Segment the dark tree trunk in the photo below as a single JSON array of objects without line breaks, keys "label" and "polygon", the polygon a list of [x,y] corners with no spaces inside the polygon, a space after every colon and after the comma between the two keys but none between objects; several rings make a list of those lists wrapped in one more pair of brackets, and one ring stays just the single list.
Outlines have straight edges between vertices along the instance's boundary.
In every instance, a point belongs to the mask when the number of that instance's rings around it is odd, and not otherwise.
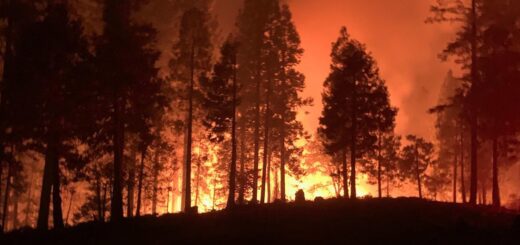
[{"label": "dark tree trunk", "polygon": [[351,199],[357,199],[356,188],[356,147],[355,136],[352,136],[350,147],[350,151],[351,155],[350,154],[351,166],[350,180],[351,190]]},{"label": "dark tree trunk", "polygon": [[[48,225],[49,207],[51,199],[51,192],[55,183],[55,180],[58,161],[58,140],[59,140],[55,131],[55,124],[51,122],[51,126],[48,133],[47,138],[47,146],[45,156],[44,171],[42,181],[42,188],[40,196],[40,200],[37,225],[37,228],[41,230],[48,230]],[[59,201],[53,199],[53,203]]]},{"label": "dark tree trunk", "polygon": [[381,175],[382,169],[382,165],[381,160],[382,162],[381,155],[381,143],[382,139],[381,133],[379,133],[378,138],[378,168],[377,172],[378,188],[378,198],[382,198],[382,173]]},{"label": "dark tree trunk", "polygon": [[[286,112],[282,111],[281,120],[280,144],[280,193],[282,202],[286,202],[286,183],[285,178],[286,174],[285,172],[285,168],[287,157],[286,158],[285,139],[286,135],[285,130],[285,113]],[[286,95],[281,95],[284,96]]]},{"label": "dark tree trunk", "polygon": [[418,188],[418,190],[419,198],[422,199],[422,192],[421,177],[419,169],[419,156],[417,145],[415,146],[415,151],[416,157],[415,161],[416,165],[416,177]]},{"label": "dark tree trunk", "polygon": [[10,160],[8,164],[8,169],[6,182],[6,186],[4,196],[2,219],[2,226],[5,232],[6,229],[7,231],[7,224],[6,222],[8,214],[8,209],[10,193],[11,185],[11,178],[13,173],[12,172],[12,164]]},{"label": "dark tree trunk", "polygon": [[[281,86],[281,91],[282,109],[281,113],[280,144],[280,189],[281,198],[282,202],[286,202],[286,166],[287,157],[286,154],[286,148],[285,144],[286,138],[286,111],[285,109],[287,105],[286,92],[285,69],[282,73]],[[285,61],[285,53],[282,53],[282,61]]]},{"label": "dark tree trunk", "polygon": [[492,149],[492,172],[493,177],[492,190],[492,202],[493,206],[497,208],[500,207],[501,203],[500,198],[499,183],[498,176],[499,178],[498,167],[499,152],[498,145],[498,137],[494,136],[492,144],[493,144]]},{"label": "dark tree trunk", "polygon": [[245,175],[245,150],[246,152],[245,145],[245,124],[244,119],[241,120],[240,133],[240,175],[239,173],[240,179],[239,177],[240,184],[238,196],[238,203],[240,204],[244,204],[245,198],[245,192],[247,179]]},{"label": "dark tree trunk", "polygon": [[237,96],[237,79],[236,72],[237,74],[236,60],[236,56],[234,57],[233,72],[233,82],[232,86],[233,91],[232,102],[232,116],[231,139],[232,147],[230,168],[229,181],[229,190],[227,204],[227,208],[233,208],[235,205],[236,180],[236,171],[237,151],[237,147],[236,124],[236,118]]},{"label": "dark tree trunk", "polygon": [[267,88],[266,97],[266,107],[264,117],[264,142],[263,150],[264,148],[263,156],[262,169],[261,192],[260,203],[265,203],[266,180],[267,168],[267,163],[269,151],[269,140],[270,134],[269,136],[270,125],[269,121],[271,120],[271,114],[270,101],[272,81],[269,77]]},{"label": "dark tree trunk", "polygon": [[196,169],[195,186],[195,198],[194,202],[195,206],[198,206],[199,202],[199,193],[200,181],[201,173],[200,175],[201,169],[201,161],[200,156],[197,160],[196,165]]},{"label": "dark tree trunk", "polygon": [[12,55],[12,29],[13,31],[12,22],[12,11],[10,11],[10,6],[11,2],[10,0],[5,2],[5,6],[6,22],[4,26],[4,40],[5,48],[3,56],[3,67],[2,78],[0,82],[0,199],[2,196],[2,186],[3,166],[5,154],[5,146],[6,144],[4,135],[6,126],[5,124],[6,120],[5,109],[5,91],[6,83],[11,81],[11,77]]},{"label": "dark tree trunk", "polygon": [[139,174],[138,181],[138,191],[137,195],[136,212],[136,216],[139,217],[140,215],[141,206],[142,194],[143,181],[144,175],[145,161],[147,149],[147,146],[144,146],[141,152],[141,161]]},{"label": "dark tree trunk", "polygon": [[[477,133],[476,126],[472,126],[471,131],[471,155],[470,176],[470,196],[469,203],[475,205],[476,203],[478,181],[477,162],[477,157],[478,157],[477,153],[478,149],[477,142],[478,141],[477,137]],[[476,123],[471,123],[474,124]]]},{"label": "dark tree trunk", "polygon": [[465,181],[464,158],[465,154],[464,139],[464,128],[461,128],[461,135],[460,140],[461,138],[460,145],[460,173],[461,192],[462,202],[465,203],[467,202],[466,195],[466,190],[465,186],[466,182]]},{"label": "dark tree trunk", "polygon": [[458,194],[457,185],[457,179],[458,175],[457,171],[458,159],[458,152],[455,152],[453,167],[453,202],[456,203],[457,203],[457,192]]},{"label": "dark tree trunk", "polygon": [[32,201],[33,186],[34,174],[31,174],[31,176],[29,182],[27,200],[25,210],[25,214],[24,225],[27,226],[31,226],[30,215],[31,217],[32,211],[32,205],[33,199]]},{"label": "dark tree trunk", "polygon": [[271,191],[272,193],[271,182],[272,182],[271,173],[272,165],[271,167],[272,153],[274,151],[269,151],[269,153],[267,163],[267,203],[270,203],[272,200]]},{"label": "dark tree trunk", "polygon": [[68,224],[68,222],[72,206],[73,202],[73,200],[75,192],[73,191],[71,191],[70,194],[69,202],[66,215],[65,218],[65,224]]},{"label": "dark tree trunk", "polygon": [[56,157],[54,162],[53,163],[54,173],[52,193],[53,199],[53,224],[55,229],[59,228],[57,229],[64,228],[63,215],[62,207],[61,190],[61,176],[59,166],[58,158]]},{"label": "dark tree trunk", "polygon": [[152,215],[156,215],[157,213],[157,209],[159,182],[158,178],[159,176],[159,154],[157,150],[156,150],[154,159],[153,174],[153,179],[152,198]]},{"label": "dark tree trunk", "polygon": [[188,97],[189,103],[187,125],[187,137],[186,152],[185,177],[184,184],[185,182],[184,205],[185,211],[191,211],[191,176],[192,154],[192,140],[193,118],[193,95],[194,91],[195,61],[195,49],[194,44],[192,44],[191,53],[190,76],[189,88]]},{"label": "dark tree trunk", "polygon": [[[3,182],[2,184],[3,170],[4,166],[3,165],[4,155],[4,151],[3,142],[1,142],[2,138],[1,136],[0,138],[0,205],[1,205],[2,205],[1,200],[2,202],[2,190]],[[2,132],[3,131],[0,131],[0,137],[2,133]],[[0,123],[1,125],[1,120]],[[0,207],[3,207],[1,206]],[[0,129],[1,130],[1,128]]]},{"label": "dark tree trunk", "polygon": [[183,153],[182,167],[181,182],[181,203],[180,208],[181,212],[187,211],[186,210],[185,204],[186,190],[186,182],[185,184],[186,178],[186,168],[187,148],[187,140],[188,136],[187,131],[187,127],[184,127],[183,148],[184,146]]},{"label": "dark tree trunk", "polygon": [[[477,173],[478,165],[477,161],[478,153],[478,144],[477,129],[478,125],[475,105],[474,104],[476,100],[473,93],[470,103],[471,103],[470,121],[471,141],[471,169],[470,173],[471,177],[470,184],[470,198],[469,203],[475,205],[476,203],[477,196],[478,176],[478,171]],[[477,62],[477,19],[476,4],[476,0],[472,0],[471,16],[472,20],[471,49],[471,64],[472,90],[475,91],[478,85]]]},{"label": "dark tree trunk", "polygon": [[134,191],[135,185],[136,165],[136,150],[132,148],[132,153],[131,158],[129,162],[130,166],[128,168],[127,192],[127,217],[131,217],[133,216],[134,208]]},{"label": "dark tree trunk", "polygon": [[102,206],[101,219],[102,222],[105,222],[106,219],[105,218],[107,203],[107,199],[108,193],[111,188],[111,182],[108,183],[110,184],[106,184],[103,188]]},{"label": "dark tree trunk", "polygon": [[280,193],[279,188],[280,190],[279,185],[279,181],[278,174],[279,176],[279,171],[274,171],[274,175],[273,180],[274,178],[274,183],[273,198],[276,199],[278,198]]},{"label": "dark tree trunk", "polygon": [[16,190],[13,190],[13,199],[12,203],[13,207],[12,214],[12,226],[11,230],[14,230],[18,228],[18,211],[19,199],[19,195]]},{"label": "dark tree trunk", "polygon": [[389,198],[390,196],[390,181],[391,179],[389,173],[388,166],[386,169],[386,197]]},{"label": "dark tree trunk", "polygon": [[269,154],[267,165],[267,171],[266,169],[267,175],[266,183],[267,201],[265,202],[270,203],[272,199],[271,198],[271,165],[270,158],[271,154]]},{"label": "dark tree trunk", "polygon": [[344,198],[348,199],[349,197],[348,185],[348,181],[347,158],[347,151],[346,149],[342,151],[342,174],[343,186],[343,190]]},{"label": "dark tree trunk", "polygon": [[99,173],[98,173],[96,177],[96,199],[97,203],[98,219],[100,221],[104,221],[103,214],[103,205],[102,192],[102,188],[101,177]]},{"label": "dark tree trunk", "polygon": [[351,191],[351,196],[352,200],[357,198],[356,187],[356,154],[357,154],[356,150],[357,122],[357,91],[356,84],[354,84],[354,86],[352,90],[352,94],[351,117],[352,122],[351,131],[350,148],[351,158],[351,173],[350,177]]},{"label": "dark tree trunk", "polygon": [[[476,204],[477,188],[478,184],[477,159],[477,152],[478,148],[477,143],[477,133],[476,126],[472,126],[471,131],[471,155],[470,176],[470,198],[469,203],[474,205]],[[476,123],[471,123],[474,124]]]},{"label": "dark tree trunk", "polygon": [[122,186],[122,177],[124,142],[124,134],[123,111],[123,99],[118,96],[118,92],[115,90],[114,113],[113,118],[114,128],[113,145],[114,143],[113,152],[114,157],[113,176],[112,198],[111,203],[111,220],[116,222],[122,220],[123,216]]},{"label": "dark tree trunk", "polygon": [[253,180],[252,199],[252,203],[258,203],[258,184],[259,160],[260,138],[260,105],[261,103],[260,98],[261,88],[260,69],[258,66],[258,70],[256,80],[256,95],[255,102],[256,100],[255,115],[254,141],[254,148],[253,171]]}]

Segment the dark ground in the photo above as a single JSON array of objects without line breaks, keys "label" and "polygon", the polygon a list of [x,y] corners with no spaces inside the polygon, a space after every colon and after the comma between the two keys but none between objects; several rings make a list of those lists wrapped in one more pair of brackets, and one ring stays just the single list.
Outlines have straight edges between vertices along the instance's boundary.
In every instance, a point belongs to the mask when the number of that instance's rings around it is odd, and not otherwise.
[{"label": "dark ground", "polygon": [[46,232],[39,232],[32,230],[17,231],[0,237],[0,244],[70,244],[74,245],[87,244],[142,244],[146,245],[159,244],[331,244],[457,244],[520,244],[520,219],[518,214],[504,210],[499,211],[484,207],[474,208],[466,206],[404,198],[397,199],[371,199],[354,201],[330,200],[297,204],[272,204],[261,206],[245,206],[233,211],[222,211],[196,215],[179,214],[156,217],[145,217],[128,219],[118,224],[87,223],[71,228]]}]

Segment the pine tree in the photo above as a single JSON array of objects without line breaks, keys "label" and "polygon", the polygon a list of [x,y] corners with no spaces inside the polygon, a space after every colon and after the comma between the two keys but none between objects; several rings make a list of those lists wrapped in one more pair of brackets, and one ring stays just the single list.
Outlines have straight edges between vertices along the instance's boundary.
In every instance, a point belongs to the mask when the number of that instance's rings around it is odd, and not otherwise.
[{"label": "pine tree", "polygon": [[[392,136],[395,126],[395,119],[397,112],[397,108],[390,106],[389,92],[385,86],[379,86],[374,95],[375,103],[375,107],[379,109],[376,113],[375,119],[377,126],[378,130],[377,135],[376,151],[377,159],[377,171],[378,197],[381,198],[382,196],[382,186],[383,156],[383,150],[390,150],[394,149],[390,146],[390,148],[383,148],[383,143],[391,143],[393,138]],[[390,134],[389,139],[385,142],[385,135],[387,135]],[[392,155],[394,152],[386,152],[386,155]]]},{"label": "pine tree", "polygon": [[[385,133],[378,133],[378,138],[376,148],[368,153],[366,159],[362,159],[364,166],[364,170],[371,178],[376,180],[370,182],[377,184],[379,198],[383,197],[383,189],[386,189],[387,196],[389,196],[389,189],[391,184],[393,185],[397,176],[397,166],[400,159],[401,137],[396,135],[392,132]],[[375,165],[374,162],[378,162]]]},{"label": "pine tree", "polygon": [[483,1],[481,18],[480,22],[483,27],[482,38],[481,56],[479,61],[481,73],[481,87],[484,103],[479,104],[482,111],[481,121],[482,137],[491,142],[492,156],[492,205],[500,208],[499,168],[507,163],[510,153],[508,149],[516,140],[514,136],[519,132],[518,121],[518,110],[515,105],[519,94],[518,81],[520,74],[517,68],[520,63],[520,53],[516,47],[520,44],[520,39],[517,33],[518,29],[516,24],[519,20],[519,7],[518,3],[507,1]]},{"label": "pine tree", "polygon": [[[237,56],[237,62],[239,66],[237,73],[237,78],[241,84],[241,97],[249,99],[243,99],[238,113],[241,115],[239,119],[241,125],[249,127],[245,133],[252,132],[253,157],[252,182],[252,194],[251,203],[258,203],[258,188],[261,132],[262,123],[261,116],[262,102],[261,100],[263,92],[262,84],[266,81],[263,75],[265,71],[264,67],[267,48],[265,35],[270,18],[270,14],[274,13],[271,8],[277,6],[278,0],[246,0],[242,9],[237,18],[237,40],[240,44]],[[252,121],[251,125],[246,125],[248,121]],[[249,138],[244,134],[243,139]]]},{"label": "pine tree", "polygon": [[36,141],[41,147],[36,148],[45,155],[45,163],[38,221],[38,229],[47,229],[48,223],[49,204],[52,190],[53,215],[54,227],[59,228],[64,226],[62,213],[60,188],[61,178],[59,164],[59,159],[68,155],[72,149],[65,142],[78,136],[82,126],[77,120],[76,111],[81,99],[85,97],[83,89],[85,80],[81,79],[80,64],[88,58],[87,46],[83,34],[81,23],[70,19],[67,4],[50,2],[45,7],[45,14],[43,18],[27,25],[17,33],[19,40],[15,43],[13,48],[16,52],[16,57],[13,57],[13,64],[15,68],[10,75],[19,82],[8,85],[7,89],[10,94],[8,99],[12,108],[11,117],[17,124],[16,134]]},{"label": "pine tree", "polygon": [[433,158],[434,149],[434,145],[422,138],[413,135],[409,135],[405,138],[409,143],[402,149],[401,158],[399,165],[399,172],[402,179],[408,179],[413,182],[414,180],[417,184],[419,198],[423,198],[423,181],[426,170],[436,162]]},{"label": "pine tree", "polygon": [[493,157],[492,161],[494,181],[494,205],[499,207],[498,174],[498,162],[502,135],[512,135],[516,129],[507,125],[517,120],[517,114],[511,105],[517,96],[513,95],[518,92],[514,77],[519,75],[512,74],[509,68],[518,63],[517,53],[511,45],[517,39],[514,24],[518,18],[518,3],[506,1],[473,0],[469,2],[453,1],[443,1],[432,7],[434,15],[429,21],[458,21],[462,24],[455,41],[451,42],[443,53],[442,58],[446,59],[449,56],[455,56],[466,72],[464,78],[466,90],[459,101],[466,115],[465,119],[470,128],[471,158],[471,172],[470,203],[475,204],[477,200],[478,170],[483,166],[477,166],[478,160],[478,141],[490,141]]},{"label": "pine tree", "polygon": [[454,101],[458,93],[460,93],[463,89],[462,82],[454,77],[452,72],[450,71],[445,79],[440,93],[440,97],[438,103],[440,105],[430,111],[437,113],[436,124],[437,132],[436,136],[439,143],[439,148],[438,167],[444,169],[445,171],[452,167],[453,203],[457,203],[457,195],[458,191],[457,186],[459,157],[464,153],[460,143],[461,131],[464,123],[463,116],[460,105]]},{"label": "pine tree", "polygon": [[171,79],[182,82],[181,86],[184,101],[187,101],[186,135],[184,177],[184,202],[183,206],[185,211],[190,211],[191,207],[191,178],[192,144],[192,139],[194,104],[194,100],[200,88],[197,83],[210,69],[210,65],[212,53],[211,38],[209,27],[210,16],[207,8],[193,8],[186,11],[182,17],[178,41],[173,48],[174,56],[170,62],[171,73]]},{"label": "pine tree", "polygon": [[302,98],[301,93],[305,87],[305,76],[296,69],[300,62],[303,52],[299,35],[293,22],[289,6],[284,4],[280,8],[280,12],[274,22],[269,38],[269,44],[274,59],[274,66],[271,91],[273,98],[271,112],[274,114],[270,117],[272,122],[272,128],[277,131],[279,136],[280,166],[280,192],[282,201],[286,200],[285,190],[286,164],[295,175],[299,172],[299,157],[302,149],[295,145],[297,139],[306,137],[302,124],[296,118],[299,109],[312,103],[310,99],[306,98]]},{"label": "pine tree", "polygon": [[158,53],[154,48],[154,41],[155,31],[152,27],[138,23],[131,18],[133,12],[140,6],[140,2],[130,0],[120,1],[110,0],[105,2],[103,13],[103,20],[105,24],[104,31],[97,46],[97,62],[101,83],[96,91],[100,94],[99,98],[100,104],[106,106],[98,112],[100,117],[108,116],[110,120],[114,162],[113,183],[111,206],[111,220],[118,221],[123,217],[122,185],[123,181],[123,163],[125,144],[125,132],[133,116],[143,116],[133,114],[131,109],[137,104],[138,92],[152,100],[155,96],[151,94],[144,94],[147,90],[142,89],[153,87],[157,73],[155,63],[158,57]]},{"label": "pine tree", "polygon": [[470,203],[475,205],[477,200],[478,172],[478,144],[479,122],[479,108],[477,104],[480,98],[480,83],[479,66],[478,62],[479,58],[479,48],[481,45],[481,24],[479,21],[481,14],[481,6],[482,0],[472,0],[468,3],[461,1],[452,0],[448,1],[439,1],[431,7],[431,11],[434,15],[427,20],[430,22],[460,22],[462,27],[458,30],[456,39],[448,44],[446,49],[442,53],[441,57],[444,61],[450,56],[455,56],[458,63],[462,64],[467,74],[464,78],[467,84],[467,90],[462,101],[462,105],[467,113],[467,121],[469,125],[470,133]]},{"label": "pine tree", "polygon": [[[15,72],[19,67],[15,66],[16,59],[16,47],[20,41],[20,35],[24,32],[28,25],[32,25],[41,14],[36,7],[42,1],[21,1],[7,0],[0,3],[0,19],[3,23],[0,37],[3,43],[2,56],[2,77],[0,83],[0,186],[2,186],[2,177],[7,163],[6,159],[10,156],[7,152],[7,147],[11,144],[21,141],[25,137],[18,133],[23,131],[14,130],[15,126],[21,128],[19,123],[16,118],[19,114],[20,110],[19,103],[10,100],[17,99],[15,92],[12,90],[12,86],[17,86]],[[4,195],[0,187],[0,198]]]},{"label": "pine tree", "polygon": [[[384,83],[379,76],[377,67],[373,59],[362,44],[350,37],[345,27],[342,27],[338,40],[333,45],[331,71],[324,84],[323,101],[324,107],[320,121],[320,127],[319,131],[323,138],[327,150],[330,154],[343,152],[342,154],[350,153],[351,168],[350,181],[352,198],[356,198],[356,159],[361,158],[369,151],[375,147],[377,140],[377,133],[380,129],[383,121],[393,121],[388,118],[394,115],[393,113],[381,114],[383,106],[380,101],[388,101],[387,94],[381,92],[386,90]],[[343,164],[343,177],[346,181],[346,160]],[[348,187],[344,186],[345,194]]]},{"label": "pine tree", "polygon": [[231,162],[229,166],[229,191],[227,203],[227,208],[232,208],[235,204],[236,181],[237,171],[236,167],[237,157],[236,110],[238,103],[238,87],[236,78],[237,60],[236,62],[237,48],[237,44],[230,35],[222,47],[220,61],[214,66],[212,78],[206,79],[206,81],[200,85],[206,97],[205,106],[208,114],[204,123],[206,127],[210,129],[210,141],[220,143],[224,141],[227,133],[230,133],[231,139]]}]

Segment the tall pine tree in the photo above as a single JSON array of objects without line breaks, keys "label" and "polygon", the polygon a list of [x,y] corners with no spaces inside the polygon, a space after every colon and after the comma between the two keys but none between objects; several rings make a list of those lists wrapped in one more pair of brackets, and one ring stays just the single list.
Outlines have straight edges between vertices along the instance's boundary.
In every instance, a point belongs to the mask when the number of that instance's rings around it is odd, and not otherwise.
[{"label": "tall pine tree", "polygon": [[[350,154],[351,167],[350,180],[352,198],[356,198],[356,161],[376,146],[377,134],[380,130],[383,121],[391,121],[395,113],[382,113],[385,105],[379,101],[388,101],[387,94],[380,91],[386,91],[385,85],[379,76],[377,65],[372,57],[366,50],[364,45],[350,37],[344,26],[337,41],[333,44],[331,56],[332,60],[331,71],[324,84],[323,101],[324,107],[320,121],[319,131],[323,138],[327,151],[332,154]],[[347,194],[346,177],[346,160],[343,164],[344,193]]]},{"label": "tall pine tree", "polygon": [[[111,200],[111,220],[118,221],[123,217],[122,185],[123,181],[123,163],[125,144],[125,133],[132,116],[142,116],[133,114],[129,108],[133,108],[138,101],[136,94],[147,90],[141,90],[146,88],[156,81],[157,69],[155,65],[159,53],[154,48],[155,30],[148,25],[138,23],[132,17],[132,13],[141,5],[140,1],[128,0],[121,1],[106,0],[103,12],[104,30],[97,46],[97,62],[100,82],[96,91],[100,93],[99,99],[101,105],[106,105],[99,112],[99,116],[108,118],[113,154],[114,159],[113,172],[113,184]],[[150,95],[149,100],[155,97]]]},{"label": "tall pine tree", "polygon": [[184,210],[189,211],[192,205],[191,198],[191,188],[192,146],[194,115],[194,103],[200,90],[199,82],[200,78],[205,77],[210,70],[212,53],[211,37],[209,26],[210,16],[207,8],[191,8],[184,13],[182,17],[178,42],[174,45],[173,50],[174,57],[170,60],[171,79],[183,83],[179,86],[182,96],[182,103],[188,105],[182,109],[186,109],[185,132],[186,133],[184,174],[184,189],[183,204]]},{"label": "tall pine tree", "polygon": [[227,208],[232,208],[235,204],[236,181],[237,175],[236,162],[237,164],[237,134],[236,111],[238,104],[238,86],[236,78],[237,63],[236,59],[237,51],[237,44],[230,35],[221,48],[221,56],[219,62],[214,66],[212,78],[203,80],[201,87],[205,95],[205,106],[207,111],[207,115],[204,123],[206,127],[210,129],[210,140],[218,143],[223,142],[229,135],[231,138],[231,161],[229,167],[229,190],[227,204]]}]

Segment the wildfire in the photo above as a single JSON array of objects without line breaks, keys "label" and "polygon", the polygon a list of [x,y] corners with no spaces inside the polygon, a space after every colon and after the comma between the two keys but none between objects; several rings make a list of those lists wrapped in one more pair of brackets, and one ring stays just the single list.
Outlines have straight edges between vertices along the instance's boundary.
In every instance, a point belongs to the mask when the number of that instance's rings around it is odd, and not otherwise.
[{"label": "wildfire", "polygon": [[[198,206],[198,211],[202,213],[221,209],[225,207],[227,194],[223,184],[214,180],[217,173],[216,167],[218,163],[216,152],[213,148],[209,152],[216,157],[209,157],[202,165],[206,167],[209,175],[201,177],[198,183],[199,187],[195,185],[197,181],[197,169],[194,169],[192,183],[193,188],[192,195],[193,205]],[[308,172],[303,176],[298,179],[291,175],[286,175],[286,190],[287,200],[292,201],[296,192],[300,189],[304,191],[307,200],[313,200],[317,197],[328,198],[333,198],[343,193],[342,190],[335,190],[331,176],[321,171],[316,171],[312,172]],[[158,209],[160,214],[164,213],[181,212],[182,195],[180,190],[178,191],[169,192],[165,198],[168,198],[167,205]],[[371,196],[370,187],[367,183],[367,176],[363,174],[359,174],[358,179],[357,192],[359,197]],[[275,176],[274,171],[280,171],[274,168],[271,173],[271,183],[270,184],[272,193],[280,193],[273,189],[276,185],[276,180],[272,176]],[[198,146],[194,152],[195,155],[200,154],[201,150]],[[182,180],[180,177],[177,183],[182,187]],[[272,195],[271,202],[278,198]],[[196,188],[199,188],[198,195],[196,198],[197,193]]]},{"label": "wildfire", "polygon": [[[317,172],[309,173],[298,180],[291,176],[288,177],[287,193],[292,196],[288,196],[289,200],[294,200],[294,194],[300,189],[304,191],[307,199],[312,200],[317,197],[330,198],[336,197],[338,192],[342,194],[342,190],[335,190],[330,176],[320,171],[315,171]],[[360,183],[356,184],[356,189],[359,197],[369,196],[372,193],[369,190],[369,186],[366,184],[367,176],[363,174],[359,174]]]}]

